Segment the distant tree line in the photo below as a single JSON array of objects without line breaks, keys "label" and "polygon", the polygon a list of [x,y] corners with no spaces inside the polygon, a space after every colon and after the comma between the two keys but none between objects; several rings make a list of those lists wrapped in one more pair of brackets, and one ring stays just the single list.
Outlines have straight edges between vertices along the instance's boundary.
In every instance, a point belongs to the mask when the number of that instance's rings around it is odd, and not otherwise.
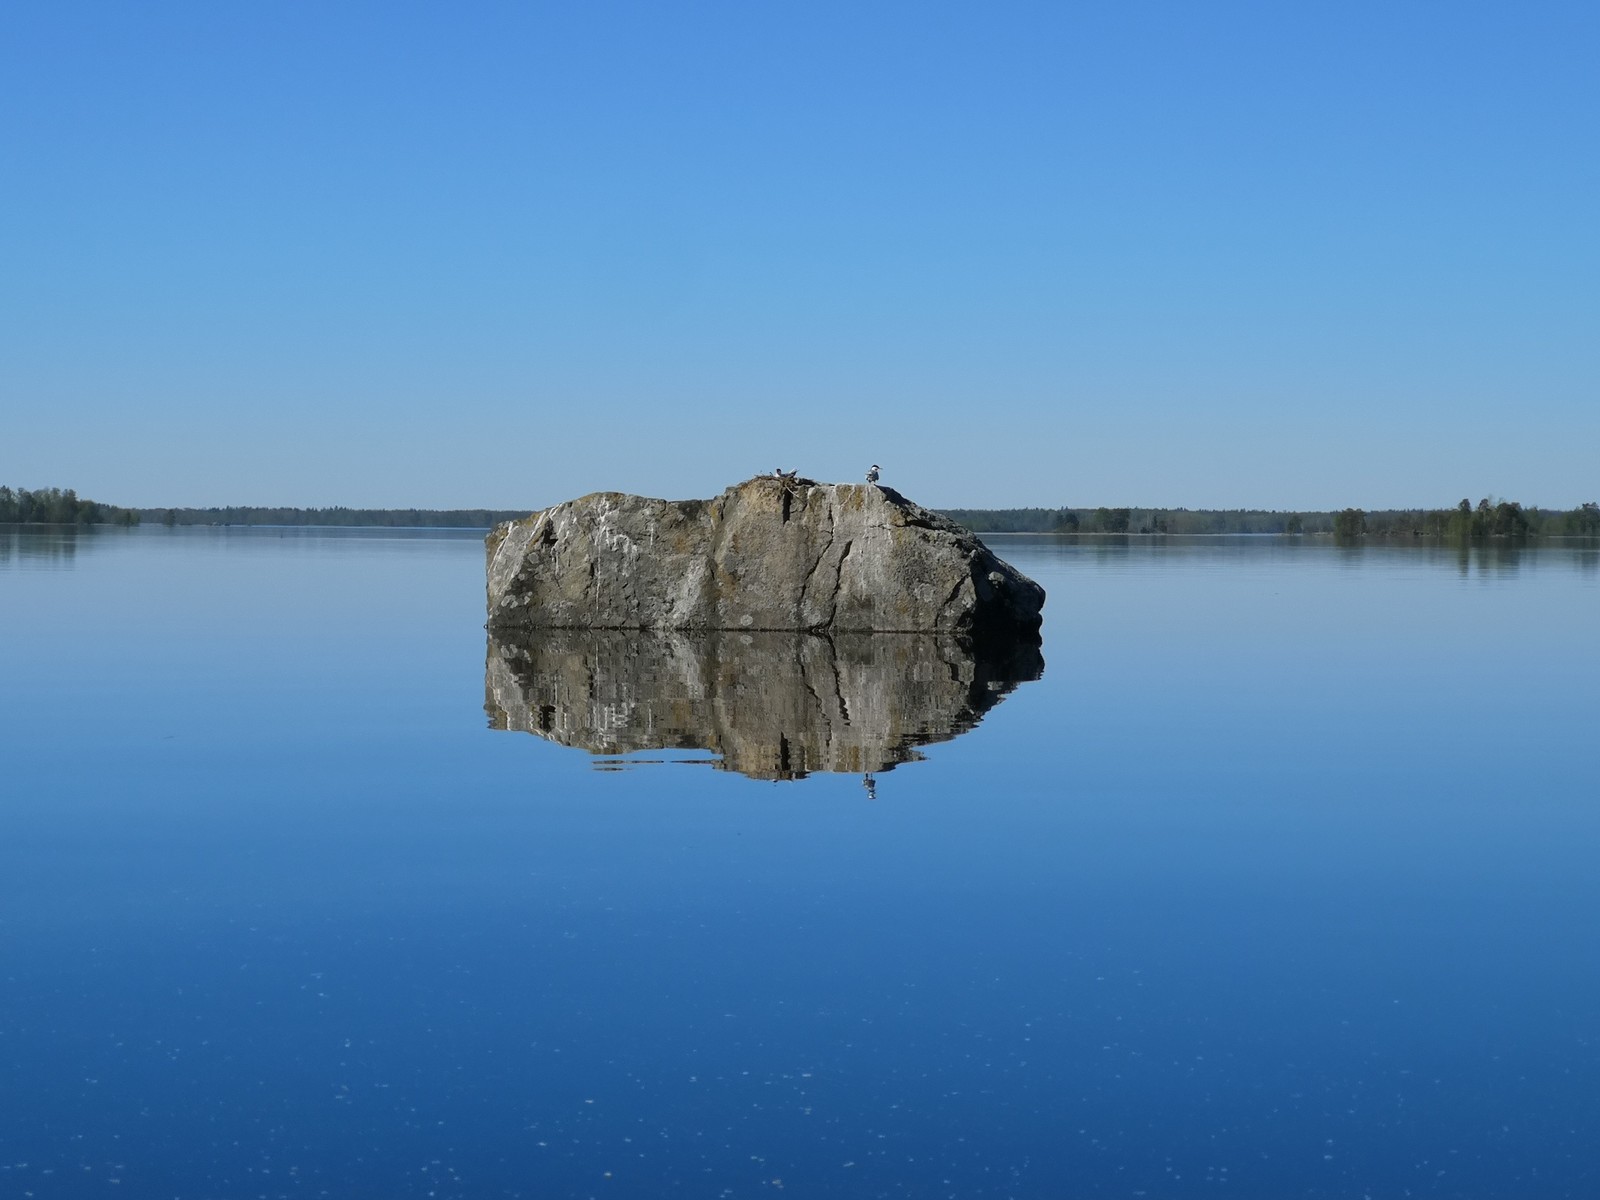
[{"label": "distant tree line", "polygon": [[977,533],[1024,532],[1065,533],[1212,534],[1332,534],[1340,538],[1371,537],[1427,537],[1462,538],[1600,535],[1600,506],[1591,501],[1569,511],[1525,508],[1518,502],[1484,498],[1475,506],[1464,499],[1453,509],[1305,511],[1094,508],[944,509],[942,513]]},{"label": "distant tree line", "polygon": [[1334,514],[1326,512],[1299,512],[1239,509],[1223,510],[1158,509],[1122,507],[987,509],[943,509],[942,513],[975,532],[1114,533],[1169,534],[1276,533],[1331,533]]},{"label": "distant tree line", "polygon": [[[1341,538],[1430,536],[1448,538],[1525,537],[1575,535],[1600,536],[1600,504],[1589,502],[1569,511],[1525,508],[1517,502],[1484,498],[1474,505],[1465,499],[1451,509],[1306,511],[1161,509],[1121,507],[1074,508],[944,509],[943,514],[976,532],[1195,534],[1333,534]],[[142,520],[172,526],[206,525],[449,528],[484,528],[528,515],[531,510],[314,508],[243,506],[127,509],[79,498],[73,490],[52,488],[33,491],[0,486],[0,523],[137,524]]]},{"label": "distant tree line", "polygon": [[137,525],[140,519],[137,511],[104,504],[92,500],[79,498],[73,489],[48,488],[31,491],[27,489],[0,486],[0,523],[89,525],[104,524]]},{"label": "distant tree line", "polygon": [[1334,533],[1341,537],[1436,537],[1452,539],[1521,538],[1544,536],[1600,536],[1600,504],[1589,501],[1569,511],[1524,508],[1519,502],[1482,498],[1475,506],[1465,497],[1452,509],[1424,510],[1394,510],[1368,513],[1358,509],[1348,509],[1336,516]]},{"label": "distant tree line", "polygon": [[228,506],[204,508],[144,508],[137,511],[145,520],[170,526],[213,525],[426,528],[488,528],[503,521],[519,519],[528,515],[531,509],[515,510],[460,509],[446,510],[414,509],[365,509],[340,506],[316,508]]}]

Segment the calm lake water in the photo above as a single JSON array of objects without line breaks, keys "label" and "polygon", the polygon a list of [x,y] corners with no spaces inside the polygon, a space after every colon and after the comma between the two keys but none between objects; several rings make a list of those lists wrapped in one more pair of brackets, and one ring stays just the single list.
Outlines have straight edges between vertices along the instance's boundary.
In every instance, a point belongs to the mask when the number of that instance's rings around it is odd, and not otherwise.
[{"label": "calm lake water", "polygon": [[[632,754],[620,736],[657,709],[596,695],[564,707],[521,678],[515,731],[486,679],[480,534],[212,529],[42,533],[0,529],[0,979],[0,1197],[1101,1197],[1592,1197],[1600,1194],[1600,671],[1600,546],[1337,548],[1320,539],[988,539],[1049,591],[1042,666],[944,690],[938,649],[825,660],[841,679],[927,678],[893,770],[829,772],[776,781],[758,729],[741,775],[692,742]],[[809,764],[868,766],[882,712],[859,708]],[[583,744],[586,720],[614,725],[603,760],[553,738]]]}]

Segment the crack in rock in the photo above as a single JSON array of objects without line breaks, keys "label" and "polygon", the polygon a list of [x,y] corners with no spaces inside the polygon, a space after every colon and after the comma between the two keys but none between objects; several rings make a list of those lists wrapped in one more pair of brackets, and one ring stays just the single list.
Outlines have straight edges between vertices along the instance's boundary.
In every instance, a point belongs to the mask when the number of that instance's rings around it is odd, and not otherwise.
[{"label": "crack in rock", "polygon": [[802,582],[799,592],[797,614],[802,625],[806,625],[806,601],[808,592],[816,573],[826,558],[834,543],[834,510],[831,502],[828,508],[827,540]]},{"label": "crack in rock", "polygon": [[847,540],[838,561],[831,599],[831,604],[827,626],[833,626],[836,619],[839,605],[845,562],[848,558],[854,544],[853,540]]},{"label": "crack in rock", "polygon": [[938,611],[938,627],[947,628],[945,617],[946,613],[959,596],[963,586],[968,582],[968,578],[960,578],[941,605]]}]

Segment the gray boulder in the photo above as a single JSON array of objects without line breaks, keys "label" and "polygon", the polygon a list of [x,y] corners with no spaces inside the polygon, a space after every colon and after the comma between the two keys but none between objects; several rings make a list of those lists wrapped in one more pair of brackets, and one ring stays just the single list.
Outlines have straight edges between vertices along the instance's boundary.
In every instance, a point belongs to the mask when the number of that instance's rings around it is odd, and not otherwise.
[{"label": "gray boulder", "polygon": [[716,499],[673,502],[609,492],[591,494],[496,527],[486,539],[488,622],[491,629],[664,629],[942,633],[960,636],[1038,636],[1045,590],[991,553],[970,531],[909,501],[892,489],[870,484],[820,484],[810,480],[758,477],[730,488]]}]

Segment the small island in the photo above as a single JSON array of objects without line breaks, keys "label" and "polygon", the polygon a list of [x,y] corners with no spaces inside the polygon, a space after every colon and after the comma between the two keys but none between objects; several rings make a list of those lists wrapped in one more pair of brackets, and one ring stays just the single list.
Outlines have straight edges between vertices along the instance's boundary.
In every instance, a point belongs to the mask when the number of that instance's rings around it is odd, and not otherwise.
[{"label": "small island", "polygon": [[492,630],[561,629],[653,629],[945,634],[961,639],[1039,637],[1045,589],[997,557],[970,531],[879,484],[828,484],[790,476],[763,476],[744,481],[711,500],[666,501],[612,492],[596,492],[495,527],[486,539],[488,624]]}]

